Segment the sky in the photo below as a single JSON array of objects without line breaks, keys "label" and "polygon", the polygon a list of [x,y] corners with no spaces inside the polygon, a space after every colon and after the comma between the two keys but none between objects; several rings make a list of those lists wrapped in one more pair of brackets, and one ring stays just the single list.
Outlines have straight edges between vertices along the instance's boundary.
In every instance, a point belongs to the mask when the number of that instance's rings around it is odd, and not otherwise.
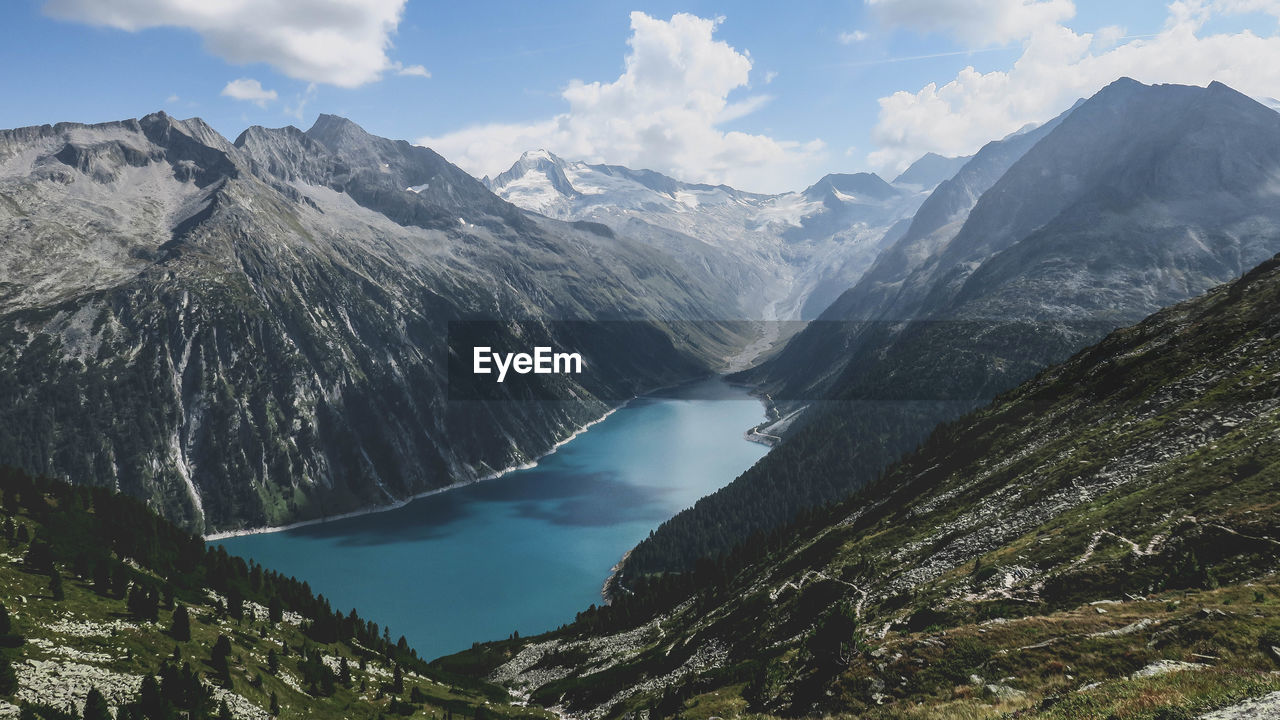
[{"label": "sky", "polygon": [[160,109],[181,118],[200,116],[231,140],[249,125],[309,127],[321,112],[346,116],[373,133],[429,146],[477,177],[503,171],[526,150],[544,148],[570,159],[658,170],[683,181],[721,183],[761,193],[801,189],[829,172],[875,171],[890,179],[927,151],[959,157],[1027,125],[1047,120],[1118,78],[1203,85],[1216,79],[1258,99],[1280,98],[1280,0],[818,0],[786,4],[748,0],[653,2],[492,0],[481,4],[421,0],[9,0],[0,11],[0,128],[67,121],[100,122],[140,116]]}]

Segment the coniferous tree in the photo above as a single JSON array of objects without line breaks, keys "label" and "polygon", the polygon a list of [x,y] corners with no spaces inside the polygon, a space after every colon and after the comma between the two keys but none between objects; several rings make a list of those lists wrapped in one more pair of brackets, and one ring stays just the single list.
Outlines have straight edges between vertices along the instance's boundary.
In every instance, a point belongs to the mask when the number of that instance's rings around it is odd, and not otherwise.
[{"label": "coniferous tree", "polygon": [[232,586],[228,592],[227,597],[227,606],[228,614],[232,619],[239,620],[243,619],[244,615],[243,608],[243,596],[238,587]]},{"label": "coniferous tree", "polygon": [[403,673],[398,662],[394,666],[392,688],[393,692],[398,695],[404,692],[403,677]]},{"label": "coniferous tree", "polygon": [[190,620],[187,608],[183,605],[179,605],[174,609],[171,635],[176,641],[183,642],[189,641],[191,637],[190,626]]},{"label": "coniferous tree", "polygon": [[155,718],[161,718],[165,716],[165,703],[160,686],[154,676],[147,674],[143,678],[137,703],[137,707],[141,715],[149,720]]},{"label": "coniferous tree", "polygon": [[122,562],[111,575],[112,595],[117,598],[125,598],[128,592],[130,585],[130,581],[128,569]]},{"label": "coniferous tree", "polygon": [[48,542],[38,537],[36,540],[32,541],[24,557],[24,564],[35,572],[42,573],[49,572],[53,566],[53,558],[52,549]]},{"label": "coniferous tree", "polygon": [[274,676],[278,674],[280,667],[280,661],[279,656],[273,648],[268,653],[267,659],[268,671],[270,674]]},{"label": "coniferous tree", "polygon": [[350,686],[352,681],[351,673],[348,660],[344,655],[340,661],[340,669],[339,678],[341,683],[345,686]]},{"label": "coniferous tree", "polygon": [[94,568],[93,577],[94,588],[97,593],[104,596],[110,595],[111,589],[111,581],[109,561],[104,559],[97,563]]},{"label": "coniferous tree", "polygon": [[9,634],[11,630],[11,622],[9,614],[3,602],[0,602],[0,636]]},{"label": "coniferous tree", "polygon": [[60,601],[65,599],[62,576],[55,566],[51,572],[49,584],[49,589],[51,596],[54,601]]},{"label": "coniferous tree", "polygon": [[113,720],[110,709],[104,696],[96,687],[91,687],[87,696],[82,716],[84,720]]},{"label": "coniferous tree", "polygon": [[16,673],[11,661],[7,654],[0,652],[0,696],[9,696],[16,692],[18,685],[18,681]]},{"label": "coniferous tree", "polygon": [[211,654],[211,664],[223,686],[229,690],[232,685],[232,681],[229,662],[229,657],[231,653],[231,647],[230,642],[226,635],[219,635]]},{"label": "coniferous tree", "polygon": [[218,716],[218,720],[234,720],[232,713],[226,700],[223,699],[220,706]]},{"label": "coniferous tree", "polygon": [[272,691],[270,695],[270,706],[269,711],[272,716],[275,717],[280,715],[280,707],[278,698],[276,692]]}]

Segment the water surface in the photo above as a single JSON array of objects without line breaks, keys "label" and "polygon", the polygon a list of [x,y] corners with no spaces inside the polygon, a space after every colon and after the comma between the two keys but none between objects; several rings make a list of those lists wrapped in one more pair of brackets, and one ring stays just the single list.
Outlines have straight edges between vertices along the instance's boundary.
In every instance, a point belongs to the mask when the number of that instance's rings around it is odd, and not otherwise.
[{"label": "water surface", "polygon": [[634,400],[527,470],[415,500],[401,508],[278,532],[218,540],[231,552],[307,582],[337,609],[357,608],[362,617],[390,627],[394,638],[402,634],[427,658],[466,649],[472,642],[547,631],[572,620],[575,613],[600,600],[601,585],[621,556],[667,518],[734,479],[768,450],[743,439],[743,431],[764,419],[760,402],[716,379]]}]

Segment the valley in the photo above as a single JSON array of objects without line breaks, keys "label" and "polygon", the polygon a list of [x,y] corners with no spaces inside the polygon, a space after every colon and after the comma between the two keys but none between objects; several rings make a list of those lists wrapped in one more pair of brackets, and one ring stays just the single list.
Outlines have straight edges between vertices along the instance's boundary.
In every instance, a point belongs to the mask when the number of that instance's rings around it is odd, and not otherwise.
[{"label": "valley", "polygon": [[277,532],[212,540],[230,553],[306,580],[339,607],[356,607],[394,625],[425,658],[466,650],[476,639],[543,633],[571,621],[578,610],[602,602],[601,588],[613,565],[658,523],[736,477],[764,454],[766,448],[742,439],[743,430],[761,419],[761,405],[743,391],[710,379],[633,400],[530,467],[411,501],[396,509]]},{"label": "valley", "polygon": [[826,174],[800,191],[760,193],[531,149],[506,171],[478,179],[427,147],[380,137],[337,115],[321,114],[310,128],[250,126],[231,141],[203,121],[156,113],[132,120],[0,130],[0,578],[0,718],[138,718],[405,717],[612,720],[833,717],[1211,720],[1271,711],[1280,692],[1280,441],[1280,113],[1222,83],[1172,86],[1119,78],[1049,120],[992,140],[965,158],[926,153],[889,182],[872,172]]}]

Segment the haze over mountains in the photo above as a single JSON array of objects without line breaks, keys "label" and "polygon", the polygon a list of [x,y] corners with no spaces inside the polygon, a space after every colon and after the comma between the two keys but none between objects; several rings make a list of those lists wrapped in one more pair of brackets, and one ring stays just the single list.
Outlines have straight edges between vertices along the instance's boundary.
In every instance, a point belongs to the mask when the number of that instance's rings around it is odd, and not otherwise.
[{"label": "haze over mountains", "polygon": [[770,195],[743,192],[730,187],[685,183],[652,171],[566,161],[544,150],[528,151],[508,170],[485,182],[496,194],[521,207],[559,219],[597,221],[620,233],[659,247],[693,266],[708,264],[738,287],[744,319],[788,320],[813,318],[861,276],[888,242],[892,241],[954,161],[935,156],[924,158],[893,185],[870,173],[827,175],[804,191]]}]

